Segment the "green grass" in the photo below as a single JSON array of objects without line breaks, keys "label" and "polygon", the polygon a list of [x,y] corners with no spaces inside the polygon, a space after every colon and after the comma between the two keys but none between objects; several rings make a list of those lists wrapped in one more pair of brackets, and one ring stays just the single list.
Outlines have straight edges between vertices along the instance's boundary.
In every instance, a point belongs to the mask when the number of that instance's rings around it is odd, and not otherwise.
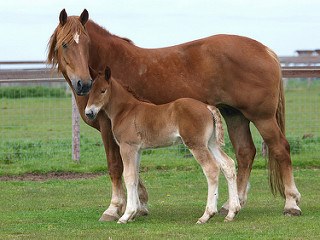
[{"label": "green grass", "polygon": [[[127,225],[119,225],[114,222],[98,222],[99,217],[109,204],[111,184],[109,178],[102,176],[90,179],[66,180],[54,179],[40,182],[24,181],[0,181],[0,239],[317,239],[320,235],[319,221],[320,217],[319,197],[320,159],[320,130],[319,123],[320,83],[315,80],[308,89],[303,81],[291,81],[286,92],[287,111],[287,137],[290,143],[296,184],[302,195],[301,207],[303,212],[302,217],[286,217],[282,215],[284,201],[279,197],[273,198],[267,185],[266,160],[261,157],[261,139],[253,125],[252,130],[257,150],[257,155],[251,177],[251,188],[247,205],[242,209],[235,222],[224,224],[222,216],[216,216],[207,224],[201,226],[194,224],[204,211],[207,191],[207,185],[200,167],[184,148],[172,148],[144,151],[141,164],[142,177],[148,190],[150,216],[140,217],[134,222]],[[71,99],[67,97],[31,97],[27,95],[19,100],[1,96],[0,132],[0,175],[21,175],[25,173],[70,172],[107,172],[104,149],[98,132],[81,122],[81,154],[80,165],[71,160]],[[219,206],[227,199],[225,180],[221,177]],[[227,140],[225,150],[234,157],[231,143]]]},{"label": "green grass", "polygon": [[[251,180],[251,188],[247,205],[241,211],[234,222],[224,224],[222,216],[215,216],[207,224],[199,225],[194,224],[204,211],[207,191],[206,181],[200,169],[194,170],[182,170],[170,169],[168,170],[152,170],[141,173],[149,193],[149,206],[150,214],[146,217],[140,217],[135,221],[125,225],[120,225],[115,222],[98,222],[99,217],[109,204],[110,196],[110,181],[104,176],[97,177],[92,179],[64,180],[50,180],[41,182],[21,181],[0,182],[0,212],[1,216],[0,227],[0,239],[317,239],[320,235],[319,223],[320,219],[319,194],[319,186],[320,170],[295,170],[296,183],[302,194],[302,200],[301,207],[303,211],[303,215],[299,217],[286,217],[282,215],[284,201],[279,197],[274,198],[267,187],[267,175],[265,170],[253,170]],[[226,182],[221,176],[220,187],[219,207],[226,199]]]}]

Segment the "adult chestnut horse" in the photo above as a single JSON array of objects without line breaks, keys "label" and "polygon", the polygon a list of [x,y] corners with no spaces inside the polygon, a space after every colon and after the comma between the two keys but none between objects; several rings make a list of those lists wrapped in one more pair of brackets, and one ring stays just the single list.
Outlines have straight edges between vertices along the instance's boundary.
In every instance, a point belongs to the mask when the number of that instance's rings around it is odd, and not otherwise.
[{"label": "adult chestnut horse", "polygon": [[[110,206],[103,214],[100,220],[116,220],[123,211],[125,204],[125,196],[121,179],[123,168],[118,146],[113,139],[108,118],[101,112],[94,121],[87,120],[84,112],[92,82],[89,70],[91,68],[97,70],[110,66],[115,77],[131,87],[137,94],[150,101],[157,104],[162,104],[184,97],[190,97],[219,108],[227,124],[229,135],[235,151],[238,164],[238,171],[237,182],[240,201],[243,206],[246,202],[249,177],[256,151],[252,138],[249,126],[250,120],[255,125],[268,147],[268,164],[271,189],[274,194],[278,191],[285,198],[284,215],[300,215],[301,211],[298,206],[301,197],[294,182],[292,165],[290,155],[290,147],[285,137],[284,96],[282,81],[281,68],[276,54],[267,47],[256,41],[245,37],[230,35],[217,35],[171,47],[156,49],[146,49],[135,46],[130,40],[113,35],[92,21],[88,21],[88,13],[85,9],[80,16],[68,16],[64,8],[59,15],[59,24],[52,35],[48,45],[48,62],[58,67],[73,90],[81,116],[86,123],[98,129],[101,133],[107,156],[108,168],[112,183],[112,197]],[[147,193],[140,180],[139,190],[140,200],[144,208],[142,214],[147,213]],[[228,209],[227,203],[222,207]]]}]

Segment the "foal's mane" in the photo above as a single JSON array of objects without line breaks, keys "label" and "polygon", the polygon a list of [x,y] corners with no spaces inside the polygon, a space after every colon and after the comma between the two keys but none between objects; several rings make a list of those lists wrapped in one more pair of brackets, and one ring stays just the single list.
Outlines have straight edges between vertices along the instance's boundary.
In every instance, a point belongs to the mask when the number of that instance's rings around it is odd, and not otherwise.
[{"label": "foal's mane", "polygon": [[140,101],[148,103],[152,103],[150,101],[137,94],[130,86],[126,84],[121,81],[117,80],[118,79],[113,78],[113,81],[117,82],[121,86],[135,98]]}]

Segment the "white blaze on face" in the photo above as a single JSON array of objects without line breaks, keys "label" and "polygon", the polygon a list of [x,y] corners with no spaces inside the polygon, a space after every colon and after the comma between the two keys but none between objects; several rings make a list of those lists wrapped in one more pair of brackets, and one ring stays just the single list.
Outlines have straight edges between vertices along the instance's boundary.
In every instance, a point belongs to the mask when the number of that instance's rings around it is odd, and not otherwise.
[{"label": "white blaze on face", "polygon": [[76,32],[73,38],[76,43],[79,44],[79,38],[80,36],[78,32]]}]

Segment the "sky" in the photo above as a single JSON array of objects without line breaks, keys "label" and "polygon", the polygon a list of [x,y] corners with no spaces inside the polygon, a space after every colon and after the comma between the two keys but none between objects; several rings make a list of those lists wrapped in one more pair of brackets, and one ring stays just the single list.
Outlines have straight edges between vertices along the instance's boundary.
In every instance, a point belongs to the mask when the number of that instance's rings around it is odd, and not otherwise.
[{"label": "sky", "polygon": [[89,1],[79,0],[39,0],[1,0],[0,5],[0,61],[39,60],[46,60],[47,44],[50,37],[57,25],[60,12],[64,7],[69,15],[80,15],[85,7],[88,11],[91,19],[114,34],[131,39],[137,46],[147,48],[155,48],[169,46],[221,33],[233,34],[246,36],[259,41],[271,48],[280,56],[286,56],[295,55],[295,49],[306,49],[311,50],[320,49],[320,0],[269,0],[265,1],[253,0],[133,0],[93,0]]}]

